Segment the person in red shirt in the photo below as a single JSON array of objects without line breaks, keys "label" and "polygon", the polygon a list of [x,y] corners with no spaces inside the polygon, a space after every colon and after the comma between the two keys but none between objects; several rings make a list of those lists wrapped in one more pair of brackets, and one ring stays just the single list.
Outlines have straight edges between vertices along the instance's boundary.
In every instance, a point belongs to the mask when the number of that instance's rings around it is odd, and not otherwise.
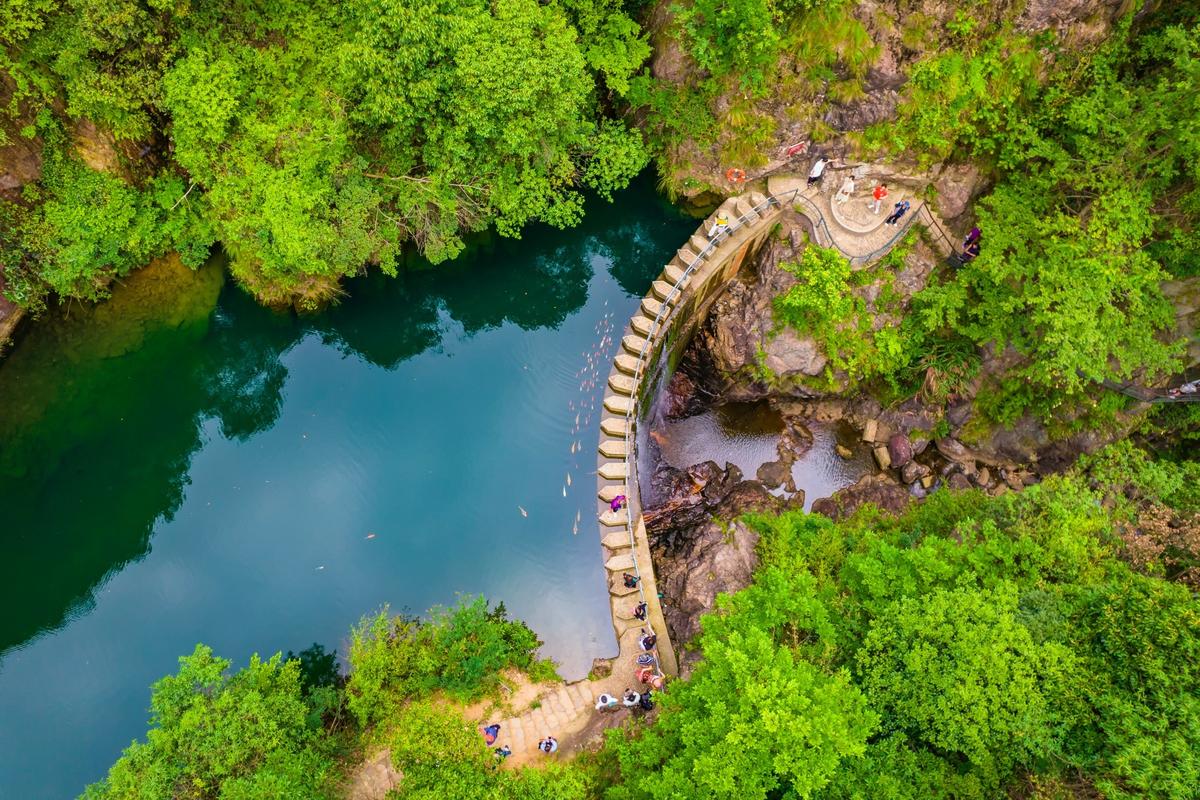
[{"label": "person in red shirt", "polygon": [[876,186],[873,191],[873,199],[872,212],[878,215],[883,199],[887,197],[888,193],[886,185],[881,183]]}]

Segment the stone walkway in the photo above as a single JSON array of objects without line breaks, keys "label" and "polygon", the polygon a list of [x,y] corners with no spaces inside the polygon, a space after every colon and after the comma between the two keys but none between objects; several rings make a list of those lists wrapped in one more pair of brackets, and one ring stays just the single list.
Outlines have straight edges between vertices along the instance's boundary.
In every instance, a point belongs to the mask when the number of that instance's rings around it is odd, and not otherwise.
[{"label": "stone walkway", "polygon": [[780,175],[768,178],[768,191],[773,197],[792,204],[797,212],[810,219],[818,245],[825,247],[836,247],[857,266],[880,258],[898,242],[913,224],[922,224],[930,231],[931,237],[946,256],[955,251],[958,243],[948,235],[946,224],[922,201],[914,197],[908,197],[913,206],[898,225],[886,225],[883,221],[896,202],[905,198],[903,191],[896,190],[889,194],[879,215],[879,222],[872,227],[855,224],[858,216],[872,216],[868,210],[862,215],[852,213],[851,204],[864,206],[869,199],[871,187],[856,193],[841,209],[835,210],[831,199],[837,187],[825,191],[820,184],[808,188],[806,178],[802,176]]}]

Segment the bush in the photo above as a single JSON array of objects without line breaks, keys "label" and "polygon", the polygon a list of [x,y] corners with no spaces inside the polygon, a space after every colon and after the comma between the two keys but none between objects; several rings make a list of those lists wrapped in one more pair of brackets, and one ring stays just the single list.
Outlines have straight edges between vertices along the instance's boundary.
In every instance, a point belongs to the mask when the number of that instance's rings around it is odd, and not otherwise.
[{"label": "bush", "polygon": [[364,618],[352,632],[350,651],[351,674],[348,689],[349,707],[364,727],[387,718],[404,700],[440,689],[461,700],[474,700],[499,684],[499,672],[510,667],[534,672],[536,678],[546,678],[550,669],[534,657],[541,642],[524,623],[508,620],[502,603],[490,611],[484,598],[464,599],[452,609],[434,609],[428,623],[404,616],[391,616],[386,608],[373,617]]}]

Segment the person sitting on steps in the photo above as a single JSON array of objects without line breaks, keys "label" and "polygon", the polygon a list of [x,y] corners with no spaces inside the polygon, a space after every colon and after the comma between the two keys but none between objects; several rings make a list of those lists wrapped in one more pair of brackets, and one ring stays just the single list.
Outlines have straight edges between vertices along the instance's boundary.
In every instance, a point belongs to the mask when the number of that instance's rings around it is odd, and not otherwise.
[{"label": "person sitting on steps", "polygon": [[627,573],[623,573],[623,583],[626,588],[636,588],[640,579],[639,577]]},{"label": "person sitting on steps", "polygon": [[641,698],[640,694],[627,687],[623,693],[623,705],[627,708],[631,708],[638,705]]},{"label": "person sitting on steps", "polygon": [[895,225],[907,212],[911,206],[910,200],[904,199],[895,204],[893,212],[885,219],[885,223],[889,225]]},{"label": "person sitting on steps", "polygon": [[643,601],[638,603],[634,610],[633,614],[635,618],[641,621],[646,621],[648,608],[647,603]]},{"label": "person sitting on steps", "polygon": [[552,754],[556,752],[558,748],[558,742],[553,736],[548,736],[538,742],[538,749],[547,754]]},{"label": "person sitting on steps", "polygon": [[597,699],[595,706],[596,712],[604,712],[616,708],[618,704],[618,699],[606,693],[601,693]]},{"label": "person sitting on steps", "polygon": [[639,644],[642,650],[647,651],[653,650],[656,644],[657,639],[655,634],[652,632],[647,632],[642,628],[643,634],[639,639]]},{"label": "person sitting on steps", "polygon": [[710,228],[708,234],[709,239],[713,239],[721,233],[729,229],[729,219],[723,214],[718,214],[714,222]]}]

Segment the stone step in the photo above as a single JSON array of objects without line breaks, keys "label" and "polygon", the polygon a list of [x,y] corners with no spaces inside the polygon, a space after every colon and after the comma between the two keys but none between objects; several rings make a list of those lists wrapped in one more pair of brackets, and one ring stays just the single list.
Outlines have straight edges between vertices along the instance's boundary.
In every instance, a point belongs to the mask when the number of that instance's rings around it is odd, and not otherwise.
[{"label": "stone step", "polygon": [[625,481],[628,477],[628,466],[623,462],[610,462],[599,467],[598,474],[604,479],[617,481]]},{"label": "stone step", "polygon": [[631,547],[631,542],[629,534],[626,530],[619,530],[608,534],[602,538],[602,544],[610,550],[617,551]]},{"label": "stone step", "polygon": [[626,352],[635,357],[641,354],[642,350],[646,343],[648,337],[638,334],[634,334],[623,337],[622,342],[622,346]]},{"label": "stone step", "polygon": [[625,441],[616,439],[606,439],[601,441],[598,447],[599,452],[606,457],[611,458],[624,458],[627,454],[627,449]]},{"label": "stone step", "polygon": [[629,553],[624,553],[614,556],[608,559],[605,564],[605,568],[611,572],[624,572],[631,571],[634,566],[633,554]]},{"label": "stone step", "polygon": [[669,264],[664,267],[662,274],[665,283],[676,284],[684,277],[684,269],[674,264]]},{"label": "stone step", "polygon": [[601,428],[602,432],[608,435],[624,438],[626,429],[626,421],[624,417],[606,416],[601,421]]},{"label": "stone step", "polygon": [[653,319],[661,315],[665,318],[663,311],[665,306],[663,302],[651,297],[645,297],[641,303],[641,309],[645,315]]},{"label": "stone step", "polygon": [[767,201],[766,196],[757,191],[752,191],[749,195],[749,199],[752,205],[757,206]]},{"label": "stone step", "polygon": [[654,323],[652,319],[642,314],[638,314],[633,317],[630,322],[631,328],[636,332],[648,338],[654,329]]},{"label": "stone step", "polygon": [[604,398],[603,404],[604,408],[615,414],[624,415],[632,408],[634,402],[631,398],[617,395],[609,395]]},{"label": "stone step", "polygon": [[600,524],[607,527],[612,527],[625,526],[628,522],[628,514],[627,509],[621,509],[620,511],[614,512],[610,510],[602,513],[599,517]]},{"label": "stone step", "polygon": [[[657,280],[652,283],[651,291],[655,297],[661,301],[666,301],[668,297],[671,297],[674,288],[673,284],[662,280]],[[675,300],[679,296],[675,294]]]},{"label": "stone step", "polygon": [[624,597],[628,595],[636,593],[639,589],[636,587],[625,587],[622,576],[618,575],[610,579],[609,593],[616,597]]},{"label": "stone step", "polygon": [[639,602],[637,598],[634,598],[622,604],[614,604],[615,608],[614,615],[618,620],[632,621],[636,621],[640,624],[645,624],[641,621],[636,619],[634,615],[634,611]]},{"label": "stone step", "polygon": [[584,708],[594,706],[595,700],[589,685],[589,681],[583,680],[570,685],[570,687],[576,698],[575,702],[577,707]]},{"label": "stone step", "polygon": [[688,241],[689,247],[697,254],[705,252],[710,242],[700,234],[698,233],[692,235]]},{"label": "stone step", "polygon": [[608,385],[615,393],[631,396],[635,393],[636,387],[636,383],[633,377],[617,372],[609,375]]},{"label": "stone step", "polygon": [[726,216],[732,223],[737,216],[736,207],[738,199],[745,196],[743,194],[728,198],[722,202],[713,216],[720,215]]},{"label": "stone step", "polygon": [[753,205],[747,196],[743,195],[738,198],[736,206],[736,214],[744,219],[744,224],[752,224],[758,220],[759,216],[753,209]]},{"label": "stone step", "polygon": [[598,493],[599,499],[606,503],[611,503],[617,496],[622,495],[629,496],[624,484],[606,486],[600,489]]},{"label": "stone step", "polygon": [[630,376],[634,375],[637,370],[638,364],[638,358],[634,355],[624,352],[616,354],[613,362],[616,369]]}]

